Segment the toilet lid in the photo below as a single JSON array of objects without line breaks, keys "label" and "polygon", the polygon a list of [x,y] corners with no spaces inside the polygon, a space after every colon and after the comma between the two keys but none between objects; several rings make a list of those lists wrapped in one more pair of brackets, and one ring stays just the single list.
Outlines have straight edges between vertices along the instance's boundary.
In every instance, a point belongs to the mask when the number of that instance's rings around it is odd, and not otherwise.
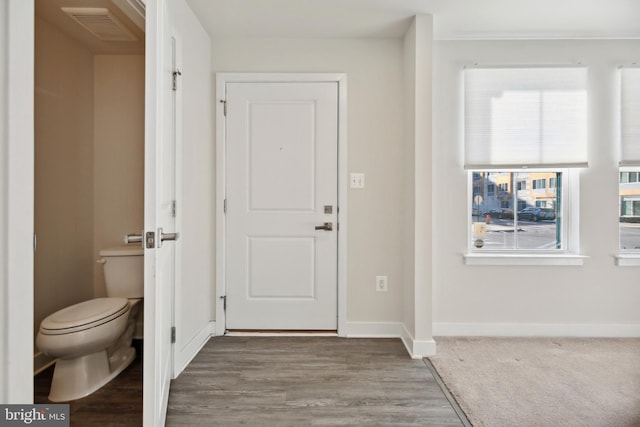
[{"label": "toilet lid", "polygon": [[52,314],[43,320],[40,327],[40,332],[44,334],[54,335],[55,334],[65,334],[87,329],[106,323],[126,313],[130,307],[127,298],[111,297],[107,298],[98,298],[79,303],[60,310]]}]

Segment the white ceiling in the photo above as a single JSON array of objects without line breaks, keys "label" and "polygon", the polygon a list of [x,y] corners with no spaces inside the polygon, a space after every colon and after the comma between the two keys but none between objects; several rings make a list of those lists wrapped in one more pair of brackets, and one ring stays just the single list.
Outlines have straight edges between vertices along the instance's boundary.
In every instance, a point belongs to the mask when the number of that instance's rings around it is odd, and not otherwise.
[{"label": "white ceiling", "polygon": [[436,39],[539,39],[562,38],[640,38],[640,0],[186,0],[190,5],[212,37],[337,37],[341,38],[360,37],[402,37],[412,16],[421,13],[434,15],[434,35]]}]

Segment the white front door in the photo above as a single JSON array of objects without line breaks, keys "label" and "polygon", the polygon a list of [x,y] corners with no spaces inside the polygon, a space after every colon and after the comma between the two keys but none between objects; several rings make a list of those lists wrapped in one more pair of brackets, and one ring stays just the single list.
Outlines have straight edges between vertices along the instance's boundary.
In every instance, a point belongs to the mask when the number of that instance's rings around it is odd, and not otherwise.
[{"label": "white front door", "polygon": [[227,213],[226,218],[226,328],[230,330],[337,330],[337,318],[338,172],[338,82],[294,82],[240,83],[228,82],[226,86]]}]

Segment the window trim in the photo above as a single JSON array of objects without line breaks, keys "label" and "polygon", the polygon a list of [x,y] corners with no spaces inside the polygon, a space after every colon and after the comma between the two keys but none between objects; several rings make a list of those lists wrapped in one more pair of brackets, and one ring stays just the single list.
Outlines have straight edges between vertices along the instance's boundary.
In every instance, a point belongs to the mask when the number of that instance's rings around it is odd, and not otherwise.
[{"label": "window trim", "polygon": [[562,180],[563,201],[561,215],[565,219],[562,234],[561,248],[549,250],[516,249],[502,250],[478,250],[473,247],[473,234],[471,221],[473,209],[472,197],[473,185],[473,173],[481,170],[476,169],[467,171],[467,204],[466,217],[467,231],[466,235],[467,244],[466,252],[462,255],[465,265],[565,265],[580,266],[587,257],[579,253],[579,239],[580,225],[579,221],[580,169],[576,168],[551,168],[519,169],[495,169],[495,172],[525,172],[529,173],[544,172],[562,172],[566,178]]},{"label": "window trim", "polygon": [[614,257],[615,265],[621,267],[632,266],[636,266],[634,267],[640,266],[640,253],[636,252],[622,252],[613,256]]},{"label": "window trim", "polygon": [[[463,255],[465,265],[514,266],[582,266],[587,257],[583,255],[565,253],[553,254],[546,253],[542,254],[537,254],[527,253],[523,254],[495,253],[476,253],[467,253]],[[638,260],[640,263],[640,256]]]},{"label": "window trim", "polygon": [[[623,249],[620,232],[620,227],[621,207],[619,203],[617,212],[618,222],[618,253],[613,256],[614,257],[615,265],[620,266],[640,266],[640,249]],[[640,186],[640,167],[626,166],[620,166],[618,169],[618,192],[619,192],[621,184],[628,184],[636,186]],[[630,181],[631,173],[637,173],[638,181]],[[627,182],[622,182],[622,177],[625,173],[627,177]],[[620,202],[620,194],[618,193],[618,199]]]}]

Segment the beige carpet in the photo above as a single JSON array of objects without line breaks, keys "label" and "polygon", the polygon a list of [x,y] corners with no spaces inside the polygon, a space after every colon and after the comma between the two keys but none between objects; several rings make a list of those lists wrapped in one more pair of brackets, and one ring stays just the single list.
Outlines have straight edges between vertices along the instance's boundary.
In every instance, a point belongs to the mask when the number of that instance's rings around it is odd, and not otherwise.
[{"label": "beige carpet", "polygon": [[640,426],[640,339],[524,338],[436,337],[437,355],[429,358],[449,390],[474,426],[591,426],[595,427]]}]

